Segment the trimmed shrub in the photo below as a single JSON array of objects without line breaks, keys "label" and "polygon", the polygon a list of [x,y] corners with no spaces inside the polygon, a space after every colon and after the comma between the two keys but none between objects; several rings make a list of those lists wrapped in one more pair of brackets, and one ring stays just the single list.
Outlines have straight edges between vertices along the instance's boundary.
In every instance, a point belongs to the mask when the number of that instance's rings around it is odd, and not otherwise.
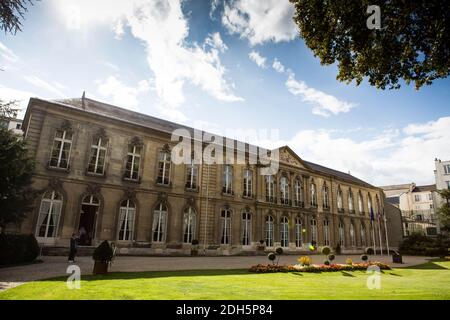
[{"label": "trimmed shrub", "polygon": [[430,256],[443,257],[448,254],[448,249],[450,246],[450,240],[441,236],[435,238],[431,238],[424,235],[418,234],[412,234],[407,238],[403,240],[399,247],[400,254],[409,255]]},{"label": "trimmed shrub", "polygon": [[281,247],[277,247],[275,251],[277,253],[275,254],[282,255],[283,253],[283,249]]},{"label": "trimmed shrub", "polygon": [[324,263],[324,265],[329,266],[330,265],[330,261],[329,260],[325,260]]},{"label": "trimmed shrub", "polygon": [[110,245],[107,240],[105,240],[94,250],[93,257],[94,260],[97,261],[103,262],[103,263],[111,261],[113,256],[113,251]]},{"label": "trimmed shrub", "polygon": [[333,254],[329,254],[327,258],[328,258],[329,261],[333,261],[335,259],[335,255]]},{"label": "trimmed shrub", "polygon": [[0,265],[4,265],[24,263],[31,262],[35,260],[39,254],[40,249],[36,239],[33,234],[28,235],[16,234],[0,234]]},{"label": "trimmed shrub", "polygon": [[274,261],[276,258],[276,254],[272,252],[270,252],[267,257],[268,257],[268,259],[274,263]]},{"label": "trimmed shrub", "polygon": [[299,258],[298,259],[298,260],[302,266],[307,266],[311,265],[311,260],[309,256],[303,256]]},{"label": "trimmed shrub", "polygon": [[374,253],[374,251],[372,247],[368,247],[365,249],[365,253],[368,255],[373,255]]},{"label": "trimmed shrub", "polygon": [[366,261],[368,260],[368,256],[364,254],[362,255],[361,256],[361,260],[365,262]]},{"label": "trimmed shrub", "polygon": [[331,248],[328,246],[324,246],[322,249],[322,254],[325,254],[323,255],[328,256],[331,252]]}]

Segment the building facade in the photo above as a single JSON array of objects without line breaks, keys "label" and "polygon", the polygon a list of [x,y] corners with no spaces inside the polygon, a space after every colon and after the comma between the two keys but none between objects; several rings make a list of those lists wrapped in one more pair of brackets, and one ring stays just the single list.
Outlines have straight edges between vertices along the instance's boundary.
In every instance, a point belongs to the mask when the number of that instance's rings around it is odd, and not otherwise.
[{"label": "building facade", "polygon": [[[23,124],[25,138],[36,161],[36,171],[33,187],[41,192],[35,207],[21,227],[21,233],[35,233],[40,244],[51,246],[68,246],[72,233],[80,233],[81,245],[92,246],[103,240],[114,241],[122,254],[188,254],[193,240],[199,240],[200,252],[209,255],[222,255],[254,253],[264,248],[268,250],[281,246],[289,253],[308,251],[310,244],[335,246],[339,243],[343,252],[360,252],[366,247],[374,245],[372,234],[384,234],[383,224],[376,233],[371,231],[370,212],[383,212],[383,191],[350,175],[302,160],[287,146],[279,149],[279,169],[275,175],[261,175],[261,164],[175,164],[170,157],[175,144],[170,137],[175,128],[193,129],[82,97],[63,101],[48,101],[34,98],[30,100]],[[237,156],[235,140],[232,147],[232,155]],[[380,245],[386,245],[384,235]]]},{"label": "building facade", "polygon": [[13,118],[13,119],[4,120],[0,120],[0,127],[5,128],[12,131],[14,133],[21,136],[23,134],[22,127],[22,120]]}]

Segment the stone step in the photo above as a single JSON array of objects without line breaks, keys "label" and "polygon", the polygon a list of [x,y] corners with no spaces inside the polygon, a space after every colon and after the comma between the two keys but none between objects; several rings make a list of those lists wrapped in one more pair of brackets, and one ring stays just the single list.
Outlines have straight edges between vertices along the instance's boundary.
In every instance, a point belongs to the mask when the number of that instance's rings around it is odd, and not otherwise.
[{"label": "stone step", "polygon": [[[41,254],[45,256],[65,256],[69,254],[69,248],[67,247],[47,246],[43,246],[41,249]],[[92,256],[93,253],[95,249],[95,247],[91,246],[79,246],[77,252],[77,256]]]}]

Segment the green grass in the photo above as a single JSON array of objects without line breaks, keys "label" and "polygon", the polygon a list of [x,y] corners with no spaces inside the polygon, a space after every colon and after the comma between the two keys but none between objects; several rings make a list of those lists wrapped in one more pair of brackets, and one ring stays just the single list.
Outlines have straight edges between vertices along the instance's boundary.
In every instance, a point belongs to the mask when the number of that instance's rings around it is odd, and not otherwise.
[{"label": "green grass", "polygon": [[435,261],[423,265],[407,268],[397,268],[383,272],[381,276],[381,289],[367,289],[366,282],[369,275],[364,272],[306,273],[290,273],[258,274],[250,273],[245,270],[219,270],[113,273],[103,276],[87,276],[82,278],[80,290],[68,290],[64,278],[60,278],[31,282],[0,293],[0,299],[171,299],[335,299],[450,299],[450,261]]}]

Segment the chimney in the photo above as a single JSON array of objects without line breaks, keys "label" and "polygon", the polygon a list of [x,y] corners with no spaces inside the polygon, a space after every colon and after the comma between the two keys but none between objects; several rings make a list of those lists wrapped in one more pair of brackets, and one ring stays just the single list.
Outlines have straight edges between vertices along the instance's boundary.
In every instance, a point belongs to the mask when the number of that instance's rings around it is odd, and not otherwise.
[{"label": "chimney", "polygon": [[82,107],[85,111],[86,108],[85,103],[85,91],[83,91],[82,98],[81,97],[82,103]]}]

